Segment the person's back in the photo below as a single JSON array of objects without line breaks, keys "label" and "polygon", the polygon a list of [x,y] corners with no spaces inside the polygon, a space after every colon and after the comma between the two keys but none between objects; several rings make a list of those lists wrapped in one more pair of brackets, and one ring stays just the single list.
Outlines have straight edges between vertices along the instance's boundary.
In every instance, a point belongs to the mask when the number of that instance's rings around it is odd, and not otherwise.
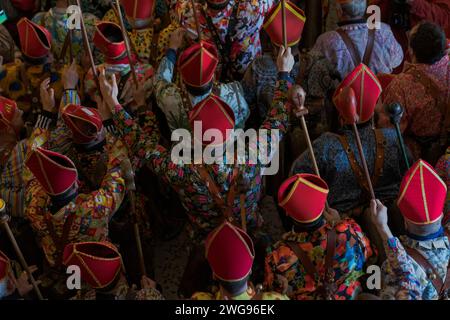
[{"label": "person's back", "polygon": [[330,31],[323,34],[318,38],[313,49],[322,53],[335,67],[343,79],[361,62],[365,62],[375,74],[382,73],[390,73],[403,61],[403,50],[396,40],[388,24],[381,23],[380,29],[375,29],[373,35],[373,44],[371,44],[371,34],[367,22],[364,18],[366,7],[366,0],[353,0],[345,4],[337,4],[338,15],[340,20],[338,29],[334,31]]},{"label": "person's back", "polygon": [[[330,188],[329,202],[331,206],[341,212],[346,212],[358,208],[367,198],[368,192],[361,188],[359,179],[354,172],[348,157],[348,150],[342,145],[340,137],[344,136],[348,143],[359,164],[359,157],[356,142],[353,131],[346,126],[339,135],[329,132],[323,134],[313,142],[313,146],[321,175],[327,182]],[[399,147],[396,134],[394,129],[384,129],[374,130],[368,122],[364,125],[359,127],[359,131],[369,171],[373,179],[375,193],[382,200],[392,200],[396,198],[403,173],[406,169],[401,151]],[[313,173],[314,171],[309,153],[306,151],[293,163],[292,173],[298,173],[302,172]]]},{"label": "person's back", "polygon": [[[407,64],[403,73],[395,77],[387,89],[384,101],[387,104],[395,102],[401,104],[405,110],[402,120],[401,127],[406,141],[416,159],[420,157],[434,164],[447,146],[446,136],[448,131],[450,118],[448,114],[450,99],[450,60],[445,51],[446,45],[445,35],[439,27],[431,23],[426,22],[416,26],[411,32],[410,41],[410,46],[414,55],[412,64]],[[387,118],[382,116],[379,125],[388,126]]]}]

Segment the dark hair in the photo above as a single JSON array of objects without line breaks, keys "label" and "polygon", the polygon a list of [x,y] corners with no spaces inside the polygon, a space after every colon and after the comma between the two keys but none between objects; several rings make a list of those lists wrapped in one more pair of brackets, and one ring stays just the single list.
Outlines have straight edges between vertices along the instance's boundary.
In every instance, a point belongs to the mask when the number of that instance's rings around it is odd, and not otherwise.
[{"label": "dark hair", "polygon": [[446,53],[446,37],[444,32],[441,27],[433,23],[429,22],[423,22],[418,25],[416,32],[411,35],[410,41],[410,45],[418,62],[426,64],[433,64],[442,59]]},{"label": "dark hair", "polygon": [[320,218],[313,222],[309,223],[301,223],[291,218],[294,228],[295,232],[301,233],[302,232],[312,232],[322,227],[325,221],[323,214]]},{"label": "dark hair", "polygon": [[42,65],[46,64],[48,59],[48,55],[45,56],[40,58],[34,58],[27,56],[24,54],[23,53],[22,57],[25,63],[26,63],[30,65]]},{"label": "dark hair", "polygon": [[211,80],[209,83],[201,87],[196,87],[190,86],[186,84],[186,90],[191,94],[194,96],[201,96],[205,94],[211,90],[213,85],[213,83]]},{"label": "dark hair", "polygon": [[226,281],[219,280],[220,285],[229,293],[233,296],[240,294],[242,292],[239,292],[242,287],[247,283],[250,276],[249,274],[248,276],[241,280],[237,281],[230,282]]}]

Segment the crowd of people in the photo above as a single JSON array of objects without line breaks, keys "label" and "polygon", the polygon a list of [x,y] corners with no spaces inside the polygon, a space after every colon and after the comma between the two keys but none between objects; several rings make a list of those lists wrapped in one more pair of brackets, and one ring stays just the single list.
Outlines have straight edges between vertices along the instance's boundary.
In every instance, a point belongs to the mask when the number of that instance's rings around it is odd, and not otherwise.
[{"label": "crowd of people", "polygon": [[[449,45],[450,2],[439,0],[374,1],[358,0],[323,1],[323,32],[309,49],[301,39],[315,25],[308,20],[311,0],[189,0],[53,1],[13,0],[0,2],[7,19],[0,27],[0,299],[164,300],[164,290],[155,277],[154,242],[175,239],[182,231],[187,233],[188,262],[178,288],[179,299],[210,300],[427,300],[450,298],[450,204],[448,194],[450,179],[450,54]],[[271,234],[261,212],[261,201],[266,196],[274,198],[276,215],[285,231],[281,238]],[[225,146],[238,147],[235,129],[269,131],[267,139],[246,140],[246,153],[228,157]],[[175,141],[180,129],[195,135],[186,145],[200,143],[201,153],[183,154],[182,162],[174,160]],[[277,175],[267,176],[267,162],[252,159],[253,150],[268,150],[270,160],[277,156],[280,164]],[[383,20],[377,28],[370,28],[366,8],[373,3],[381,7]],[[375,288],[368,285],[368,266],[380,267],[381,287]],[[81,278],[81,287],[70,288],[67,269],[76,266]],[[200,156],[212,149],[217,162],[206,164]],[[81,16],[73,16],[66,8],[81,3]],[[334,29],[327,27],[331,9],[339,21]],[[223,142],[210,137],[208,129],[222,134]],[[80,19],[80,28],[72,29],[73,19]],[[193,131],[201,123],[200,136]]]}]

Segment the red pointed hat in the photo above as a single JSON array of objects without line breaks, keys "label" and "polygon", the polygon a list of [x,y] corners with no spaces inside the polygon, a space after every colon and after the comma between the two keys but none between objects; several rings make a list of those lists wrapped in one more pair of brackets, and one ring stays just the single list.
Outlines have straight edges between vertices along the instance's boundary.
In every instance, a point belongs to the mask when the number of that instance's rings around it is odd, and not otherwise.
[{"label": "red pointed hat", "polygon": [[196,122],[201,122],[202,126],[201,138],[205,132],[210,129],[217,129],[222,133],[223,141],[204,142],[205,145],[218,145],[228,140],[230,136],[230,130],[233,130],[235,126],[235,118],[234,113],[230,106],[217,96],[211,93],[211,95],[199,103],[190,111],[189,116],[191,127],[194,128]]},{"label": "red pointed hat", "polygon": [[122,0],[121,2],[128,20],[148,20],[152,19],[155,7],[156,1],[152,0]]},{"label": "red pointed hat", "polygon": [[32,151],[30,155],[26,161],[26,165],[30,170],[49,195],[54,195],[52,196],[60,195],[70,189],[77,180],[77,171],[73,162],[67,157],[59,153],[51,151],[39,147]]},{"label": "red pointed hat", "polygon": [[[304,12],[290,1],[286,1],[286,29],[288,46],[294,46],[300,41],[306,19]],[[283,46],[283,35],[281,2],[277,5],[276,5],[266,17],[263,27],[269,36],[271,40],[276,46]]]},{"label": "red pointed hat", "polygon": [[17,105],[15,101],[0,96],[0,131],[1,131],[10,127],[16,111],[17,109]]},{"label": "red pointed hat", "polygon": [[1,251],[0,252],[0,281],[4,280],[7,277],[10,266],[10,261],[8,257]]},{"label": "red pointed hat", "polygon": [[98,109],[84,107],[79,105],[70,104],[64,108],[62,113],[62,117],[64,121],[67,126],[72,131],[73,137],[74,142],[81,144],[88,143],[94,140],[103,127],[102,120],[101,116],[97,110]]},{"label": "red pointed hat", "polygon": [[278,202],[281,207],[286,210],[287,215],[291,217],[298,222],[303,223],[311,223],[319,219],[323,212],[329,191],[329,189],[325,181],[316,175],[303,173],[301,174],[297,174],[284,181],[280,187],[278,194]]},{"label": "red pointed hat", "polygon": [[41,26],[26,18],[21,18],[17,24],[18,31],[19,35],[20,44],[22,49],[23,54],[31,58],[42,58],[48,55],[50,51],[52,38],[50,33],[45,27]]},{"label": "red pointed hat", "polygon": [[[94,45],[99,48],[102,53],[105,57],[108,63],[116,64],[119,63],[128,63],[128,59],[126,53],[126,46],[123,38],[123,34],[120,26],[115,23],[106,21],[100,21],[96,26],[94,35],[93,40]],[[113,37],[119,41],[114,41],[107,39]]]},{"label": "red pointed hat", "polygon": [[81,278],[93,288],[95,289],[107,287],[109,285],[116,279],[122,268],[122,261],[120,253],[114,245],[105,241],[103,242],[83,242],[70,244],[65,247],[63,255],[63,264],[66,266],[75,265],[79,267],[81,271]]},{"label": "red pointed hat", "polygon": [[220,280],[232,282],[242,280],[250,274],[252,268],[255,252],[252,240],[243,230],[226,221],[210,233],[205,241],[206,253],[206,257],[215,276]]},{"label": "red pointed hat", "polygon": [[340,96],[344,91],[344,89],[348,87],[353,89],[355,93],[357,105],[356,106],[356,111],[359,118],[359,123],[363,123],[372,118],[378,99],[381,95],[382,89],[378,79],[369,67],[361,63],[350,73],[346,77],[337,88],[333,96],[333,101],[338,111],[346,108],[346,106],[342,105],[342,100]]},{"label": "red pointed hat", "polygon": [[447,193],[447,189],[446,185],[441,179],[430,164],[422,160],[418,160],[406,173],[402,181],[400,188],[400,195],[397,201],[397,204],[404,218],[415,224],[422,225],[430,224],[436,222],[443,214],[443,210]]},{"label": "red pointed hat", "polygon": [[194,87],[201,87],[207,84],[212,80],[219,61],[217,49],[214,44],[206,41],[201,41],[193,45],[186,49],[180,56],[178,64],[182,79],[187,85]]}]

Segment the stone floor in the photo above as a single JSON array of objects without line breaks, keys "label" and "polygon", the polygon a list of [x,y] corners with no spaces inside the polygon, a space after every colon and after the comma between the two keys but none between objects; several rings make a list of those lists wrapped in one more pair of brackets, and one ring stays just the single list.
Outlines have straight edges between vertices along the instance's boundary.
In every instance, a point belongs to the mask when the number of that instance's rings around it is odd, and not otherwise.
[{"label": "stone floor", "polygon": [[[155,280],[162,286],[165,298],[167,299],[178,299],[177,292],[179,283],[181,279],[188,257],[187,245],[188,241],[186,232],[182,232],[178,237],[173,240],[166,242],[159,242],[155,244]],[[262,201],[260,206],[263,218],[264,218],[266,231],[275,239],[279,239],[284,231],[272,197],[266,196]]]}]

